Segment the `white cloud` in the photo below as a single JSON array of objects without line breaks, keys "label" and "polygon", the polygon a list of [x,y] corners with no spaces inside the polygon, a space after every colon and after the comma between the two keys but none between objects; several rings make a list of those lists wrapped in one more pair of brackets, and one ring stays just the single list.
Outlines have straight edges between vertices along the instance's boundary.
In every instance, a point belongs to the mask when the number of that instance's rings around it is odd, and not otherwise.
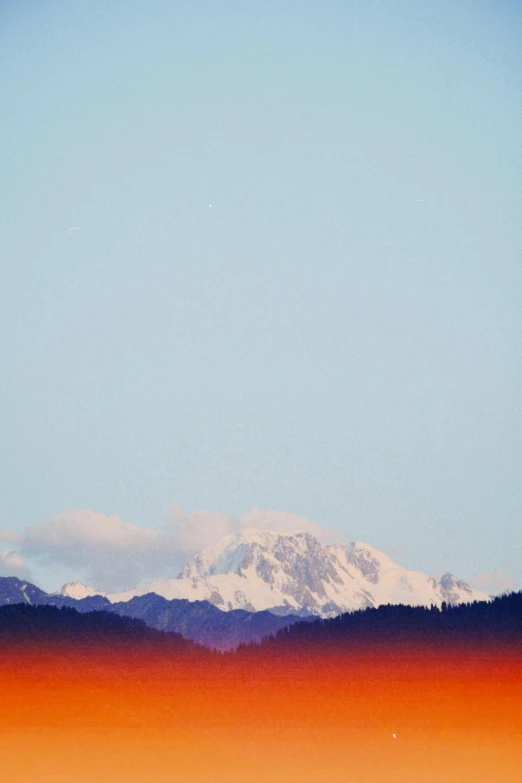
[{"label": "white cloud", "polygon": [[162,528],[152,526],[144,528],[124,522],[116,516],[97,513],[91,510],[76,510],[58,515],[53,519],[38,526],[28,526],[21,535],[12,531],[0,532],[0,539],[16,543],[17,549],[25,558],[32,559],[40,566],[62,567],[70,571],[70,579],[84,581],[101,590],[116,591],[150,580],[176,577],[191,555],[241,529],[252,528],[288,533],[306,531],[316,535],[322,542],[330,538],[325,528],[304,518],[277,510],[263,511],[255,508],[237,518],[202,509],[187,514],[178,506],[172,506],[168,524]]},{"label": "white cloud", "polygon": [[0,576],[5,577],[14,576],[23,579],[30,579],[30,572],[23,560],[17,552],[13,550],[6,549],[0,553]]},{"label": "white cloud", "polygon": [[475,573],[471,580],[471,585],[475,588],[489,594],[494,594],[513,589],[513,584],[511,579],[504,573],[497,571],[493,571],[491,572],[485,572]]},{"label": "white cloud", "polygon": [[0,541],[4,541],[10,543],[17,543],[21,540],[22,536],[20,533],[11,529],[7,529],[0,532]]},{"label": "white cloud", "polygon": [[286,512],[275,510],[270,510],[264,511],[254,508],[239,518],[240,528],[256,528],[262,530],[275,530],[282,533],[308,532],[318,538],[321,542],[325,543],[331,540],[333,536],[330,531],[326,528],[305,518]]},{"label": "white cloud", "polygon": [[172,506],[170,512],[170,533],[177,542],[180,549],[186,552],[195,553],[208,546],[215,543],[236,530],[237,526],[234,522],[232,517],[216,512],[205,510],[199,510],[189,513],[184,512],[179,506]]},{"label": "white cloud", "polygon": [[41,565],[64,566],[71,570],[71,578],[87,581],[104,590],[121,589],[151,578],[176,575],[184,562],[177,548],[177,544],[171,535],[163,533],[153,526],[144,528],[124,522],[114,515],[109,516],[89,510],[77,510],[58,515],[54,519],[39,526],[27,527],[18,545],[21,552]]},{"label": "white cloud", "polygon": [[180,548],[186,551],[195,553],[216,543],[224,537],[243,529],[253,528],[261,530],[274,530],[283,534],[299,532],[310,532],[323,542],[332,538],[325,527],[293,514],[276,510],[269,510],[265,511],[255,508],[238,517],[234,517],[206,510],[200,510],[190,513],[186,513],[178,506],[172,506],[171,511],[172,533],[176,539]]}]

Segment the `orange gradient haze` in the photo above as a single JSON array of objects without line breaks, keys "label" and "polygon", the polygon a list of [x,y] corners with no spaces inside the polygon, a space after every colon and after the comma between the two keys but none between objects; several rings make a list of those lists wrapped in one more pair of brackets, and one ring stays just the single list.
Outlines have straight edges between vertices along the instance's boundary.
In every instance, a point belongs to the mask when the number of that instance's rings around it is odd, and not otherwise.
[{"label": "orange gradient haze", "polygon": [[203,656],[176,661],[164,653],[43,651],[3,654],[0,672],[0,756],[4,783],[303,783],[331,780],[349,783],[504,783],[518,781],[522,764],[522,687],[520,650],[396,654],[329,655],[303,660],[296,656],[243,658]]}]

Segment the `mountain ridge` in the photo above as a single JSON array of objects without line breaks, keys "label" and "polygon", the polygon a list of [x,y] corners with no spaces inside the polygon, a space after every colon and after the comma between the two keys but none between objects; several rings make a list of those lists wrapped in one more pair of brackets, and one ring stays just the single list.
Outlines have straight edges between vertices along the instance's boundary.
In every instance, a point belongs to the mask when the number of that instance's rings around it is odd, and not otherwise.
[{"label": "mountain ridge", "polygon": [[[168,599],[205,600],[224,611],[240,609],[250,612],[269,611],[275,614],[299,614],[331,617],[350,611],[392,603],[419,606],[465,603],[480,600],[489,600],[489,596],[474,589],[447,571],[439,581],[419,572],[403,568],[384,553],[363,542],[357,541],[346,545],[322,544],[310,532],[286,533],[254,529],[243,529],[226,537],[192,557],[177,577],[148,583],[117,593],[103,594],[112,603],[121,603],[151,592]],[[61,590],[72,597],[84,597],[92,588],[82,585],[75,588],[68,583]]]},{"label": "mountain ridge", "polygon": [[224,612],[206,601],[189,601],[185,599],[168,600],[154,593],[134,597],[127,602],[111,603],[108,598],[100,594],[89,595],[76,599],[66,594],[49,594],[32,584],[14,577],[0,577],[0,607],[22,605],[37,607],[50,606],[57,608],[74,609],[81,614],[96,612],[110,613],[117,618],[128,618],[144,622],[149,628],[167,633],[181,634],[182,638],[222,651],[233,649],[240,644],[258,642],[302,618],[298,616],[278,616],[268,612],[249,613],[243,610]]}]

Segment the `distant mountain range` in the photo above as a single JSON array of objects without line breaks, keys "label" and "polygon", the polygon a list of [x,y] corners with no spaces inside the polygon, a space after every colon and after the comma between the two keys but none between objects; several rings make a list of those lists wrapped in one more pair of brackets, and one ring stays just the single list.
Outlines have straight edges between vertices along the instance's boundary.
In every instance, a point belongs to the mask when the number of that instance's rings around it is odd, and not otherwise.
[{"label": "distant mountain range", "polygon": [[331,617],[350,611],[387,604],[401,604],[419,606],[466,603],[481,600],[489,600],[487,595],[475,590],[448,572],[438,581],[421,573],[403,568],[385,554],[362,542],[355,542],[348,545],[322,545],[310,532],[285,535],[276,532],[247,529],[228,536],[191,559],[178,577],[146,584],[119,593],[105,594],[79,583],[67,583],[61,590],[63,596],[79,599],[98,595],[117,605],[148,593],[154,593],[167,599],[204,600],[226,612],[239,609],[249,612],[269,611],[273,614]]},{"label": "distant mountain range", "polygon": [[22,604],[33,606],[50,606],[73,609],[80,613],[101,612],[142,621],[151,628],[160,631],[181,634],[184,638],[222,651],[232,649],[242,643],[256,642],[299,620],[297,616],[278,616],[266,611],[255,613],[238,610],[224,612],[206,601],[190,601],[183,599],[168,600],[161,596],[151,593],[135,597],[126,602],[112,603],[101,594],[88,595],[84,598],[76,599],[69,596],[46,593],[36,586],[13,577],[2,577],[0,581],[0,606],[12,606]]}]

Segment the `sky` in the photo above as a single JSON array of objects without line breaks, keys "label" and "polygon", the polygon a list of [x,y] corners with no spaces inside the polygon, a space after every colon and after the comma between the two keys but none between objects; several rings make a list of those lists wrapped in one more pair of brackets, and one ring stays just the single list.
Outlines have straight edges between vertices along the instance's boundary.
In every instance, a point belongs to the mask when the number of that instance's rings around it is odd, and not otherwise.
[{"label": "sky", "polygon": [[365,540],[406,566],[433,575],[448,571],[489,589],[522,588],[522,277],[522,10],[518,2],[297,1],[280,2],[92,0],[84,4],[65,0],[3,0],[0,7],[0,264],[1,425],[0,574],[29,576],[47,590],[73,578],[106,582],[124,559],[120,581],[163,576],[187,552],[248,521],[249,509],[278,510],[262,519],[276,527],[320,526],[338,541]]}]

